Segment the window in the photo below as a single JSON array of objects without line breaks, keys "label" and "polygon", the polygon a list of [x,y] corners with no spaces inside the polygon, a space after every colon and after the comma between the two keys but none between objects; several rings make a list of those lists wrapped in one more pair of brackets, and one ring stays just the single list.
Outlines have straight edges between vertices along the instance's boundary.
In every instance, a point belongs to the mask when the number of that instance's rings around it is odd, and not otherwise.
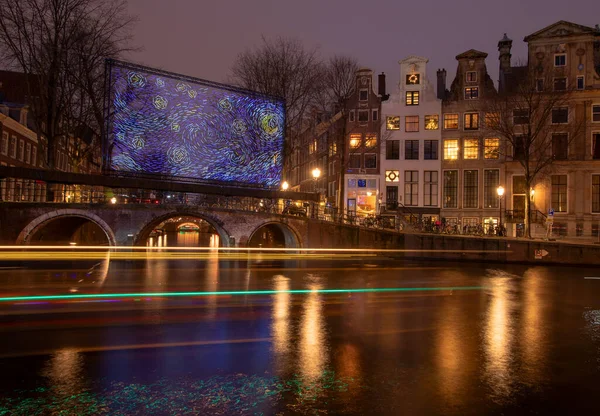
[{"label": "window", "polygon": [[349,168],[353,169],[357,169],[361,168],[361,162],[362,162],[360,154],[352,154],[350,155],[349,164]]},{"label": "window", "polygon": [[397,170],[386,170],[385,172],[386,182],[399,182],[399,171]]},{"label": "window", "polygon": [[424,140],[424,159],[427,160],[437,160],[438,158],[438,140]]},{"label": "window", "polygon": [[413,73],[415,74],[407,74],[406,77],[406,85],[416,85],[420,84],[420,74],[419,74]]},{"label": "window", "polygon": [[424,199],[423,206],[438,206],[438,171],[424,171]]},{"label": "window", "polygon": [[32,146],[31,160],[31,164],[35,167],[37,162],[37,148],[34,144],[34,146]]},{"label": "window", "polygon": [[552,189],[551,190],[551,199],[552,203],[551,208],[553,208],[555,212],[567,212],[567,175],[552,175],[551,178]]},{"label": "window", "polygon": [[561,133],[557,134],[552,134],[552,151],[553,159],[558,160],[566,160],[568,156],[568,135],[565,133]]},{"label": "window", "polygon": [[595,122],[600,122],[600,105],[592,105],[592,121]]},{"label": "window", "polygon": [[369,111],[367,110],[359,110],[358,113],[358,121],[361,122],[368,122],[369,120]]},{"label": "window", "polygon": [[349,113],[349,120],[350,122],[354,122],[355,120],[355,114],[354,110],[351,110]]},{"label": "window", "polygon": [[0,147],[1,153],[1,154],[6,155],[8,155],[8,147],[9,137],[7,132],[3,132],[2,135],[2,139]]},{"label": "window", "polygon": [[328,183],[328,196],[331,197],[336,197],[337,193],[337,186],[336,188],[337,183],[336,181],[332,181]]},{"label": "window", "polygon": [[443,208],[457,208],[457,201],[458,179],[458,170],[452,170],[450,171],[444,171],[444,184],[443,195],[444,199]]},{"label": "window", "polygon": [[405,131],[408,132],[418,132],[419,130],[419,116],[406,116],[405,119]]},{"label": "window", "polygon": [[397,208],[398,196],[398,186],[386,186],[386,208],[392,210]]},{"label": "window", "polygon": [[554,91],[565,91],[566,89],[567,84],[566,77],[561,77],[559,78],[554,78]]},{"label": "window", "polygon": [[419,92],[417,91],[407,91],[406,94],[406,105],[418,105],[419,103]]},{"label": "window", "polygon": [[463,141],[463,159],[468,160],[478,159],[479,145],[479,138],[465,138]]},{"label": "window", "polygon": [[399,160],[399,147],[400,141],[398,140],[390,140],[386,141],[386,159],[389,160]]},{"label": "window", "polygon": [[405,179],[404,204],[407,206],[414,206],[418,205],[418,171],[405,171],[404,177]]},{"label": "window", "polygon": [[477,72],[475,71],[468,71],[467,70],[465,80],[466,78],[466,82],[477,82]]},{"label": "window", "polygon": [[364,157],[365,168],[372,169],[376,169],[377,167],[377,155],[375,154],[365,154]]},{"label": "window", "polygon": [[405,143],[405,160],[418,160],[419,158],[419,141],[417,140],[406,140]]},{"label": "window", "polygon": [[425,115],[424,122],[425,126],[425,130],[437,130],[439,127],[439,115],[435,114],[437,115]]},{"label": "window", "polygon": [[17,152],[17,140],[15,136],[11,136],[10,141],[9,153],[11,158],[16,158]]},{"label": "window", "polygon": [[554,66],[557,67],[562,67],[566,66],[566,54],[555,54],[554,59]]},{"label": "window", "polygon": [[458,139],[445,139],[444,142],[444,160],[457,160],[458,158]]},{"label": "window", "polygon": [[542,78],[538,79],[536,79],[536,91],[539,92],[543,92],[544,90],[544,79]]},{"label": "window", "polygon": [[477,208],[478,204],[478,170],[465,170],[464,173],[463,184],[464,188],[463,193],[463,208]]},{"label": "window", "polygon": [[563,124],[568,123],[568,107],[561,107],[557,108],[553,108],[552,111],[552,123],[555,124]]},{"label": "window", "polygon": [[592,212],[596,213],[600,213],[600,175],[592,175]]},{"label": "window", "polygon": [[368,149],[372,149],[376,147],[377,145],[377,135],[372,133],[370,133],[366,135],[365,142],[365,147]]},{"label": "window", "polygon": [[362,101],[368,101],[368,90],[366,89],[361,89],[359,92],[359,100]]},{"label": "window", "polygon": [[357,180],[355,179],[348,179],[348,188],[356,188],[357,186]]},{"label": "window", "polygon": [[514,110],[513,111],[513,124],[515,125],[519,125],[528,124],[529,122],[529,113],[528,109],[516,109]]},{"label": "window", "polygon": [[19,161],[23,161],[24,159],[24,151],[25,145],[23,139],[19,140],[19,148],[18,159]]},{"label": "window", "polygon": [[465,113],[464,116],[464,130],[478,130],[479,128],[479,114],[477,113]]},{"label": "window", "polygon": [[315,139],[316,140],[311,140],[311,142],[309,144],[309,154],[312,154],[316,152],[317,150],[317,140]]},{"label": "window", "polygon": [[357,133],[350,135],[350,149],[357,149],[361,146],[362,136],[361,134]]},{"label": "window", "polygon": [[453,130],[458,129],[459,125],[458,120],[458,114],[444,114],[444,129],[447,130]]},{"label": "window", "polygon": [[333,144],[332,142],[329,146],[328,152],[329,156],[334,156],[337,152],[337,145],[335,142]]},{"label": "window", "polygon": [[499,138],[484,138],[484,159],[499,159],[499,154],[500,142]]},{"label": "window", "polygon": [[582,90],[585,88],[584,77],[585,76],[577,76],[576,81],[576,87],[578,90]]},{"label": "window", "polygon": [[30,164],[31,162],[31,143],[27,143],[26,145],[25,152],[25,162],[26,164]]},{"label": "window", "polygon": [[593,145],[592,152],[592,158],[597,160],[600,159],[600,132],[594,132],[592,135],[592,147]]},{"label": "window", "polygon": [[377,121],[378,119],[378,110],[372,110],[372,121]]},{"label": "window", "polygon": [[476,99],[478,98],[478,94],[479,88],[477,87],[466,87],[464,90],[464,96],[465,100]]},{"label": "window", "polygon": [[513,159],[515,160],[519,160],[524,158],[525,152],[525,144],[524,139],[522,135],[515,135],[514,137],[513,150]]},{"label": "window", "polygon": [[498,208],[498,201],[497,189],[499,185],[499,181],[500,171],[496,169],[492,170],[484,170],[484,208]]},{"label": "window", "polygon": [[389,130],[400,130],[400,116],[387,116],[386,123],[386,129]]}]

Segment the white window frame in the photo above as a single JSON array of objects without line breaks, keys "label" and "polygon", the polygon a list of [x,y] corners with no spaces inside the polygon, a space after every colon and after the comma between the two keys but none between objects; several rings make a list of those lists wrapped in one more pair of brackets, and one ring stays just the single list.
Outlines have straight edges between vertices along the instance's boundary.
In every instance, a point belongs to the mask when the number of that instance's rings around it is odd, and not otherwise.
[{"label": "white window frame", "polygon": [[[9,151],[10,153],[9,156],[10,157],[14,159],[18,158],[17,157],[18,151],[18,141],[17,136],[13,135],[10,137],[9,146]],[[12,140],[14,140],[15,145],[13,149],[15,150],[12,152],[10,152],[10,145]]]},{"label": "white window frame", "polygon": [[[600,123],[600,103],[592,103],[591,108],[591,115],[590,120],[594,123]],[[594,107],[598,107],[599,111],[598,113],[599,117],[598,120],[594,120]]]},{"label": "white window frame", "polygon": [[[557,53],[555,54],[554,55],[554,67],[566,67],[567,65],[567,54],[565,53]],[[564,65],[557,65],[556,62],[556,58],[560,56],[564,56]]]},{"label": "white window frame", "polygon": [[[474,83],[478,82],[477,77],[477,71],[466,71],[465,76],[465,82],[470,83]],[[468,80],[469,73],[470,74],[475,74],[475,76],[474,80]]]},{"label": "white window frame", "polygon": [[[593,158],[594,152],[594,135],[596,134],[600,135],[600,130],[592,130],[591,135],[591,140],[590,147],[592,158]],[[599,159],[591,159],[593,160],[597,160]]]},{"label": "white window frame", "polygon": [[590,202],[590,213],[593,215],[600,215],[600,211],[593,211],[593,177],[595,176],[599,176],[600,178],[600,174],[596,173],[592,173],[590,176],[590,187],[591,185],[590,192],[590,197],[591,195]]},{"label": "white window frame", "polygon": [[[361,88],[359,91],[359,101],[363,102],[367,102],[369,99],[369,93],[368,89],[364,88]],[[361,99],[361,94],[362,92],[366,92],[366,99]]]},{"label": "white window frame", "polygon": [[[576,89],[579,90],[584,90],[585,88],[585,76],[583,75],[580,75],[576,76]],[[580,78],[582,81],[582,88],[579,88],[578,85]]]},{"label": "white window frame", "polygon": [[[466,169],[461,169],[462,175],[458,175],[463,177],[461,179],[459,176],[459,181],[462,182],[462,188],[458,189],[462,191],[462,209],[469,210],[478,210],[480,206],[481,198],[480,180],[481,176],[480,173],[480,169],[474,169],[464,168]],[[467,171],[476,171],[477,175],[476,190],[477,190],[476,201],[475,207],[465,207],[465,200],[466,196],[465,187],[466,182],[465,181],[465,175]]]}]

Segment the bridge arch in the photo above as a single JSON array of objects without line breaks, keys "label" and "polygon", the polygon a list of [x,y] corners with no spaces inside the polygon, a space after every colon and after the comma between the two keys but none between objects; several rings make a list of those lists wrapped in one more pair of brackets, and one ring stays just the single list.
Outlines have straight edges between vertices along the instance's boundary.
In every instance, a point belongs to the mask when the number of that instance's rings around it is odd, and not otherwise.
[{"label": "bridge arch", "polygon": [[141,228],[134,241],[134,246],[145,246],[153,231],[162,224],[171,219],[178,218],[182,218],[183,223],[178,226],[178,230],[181,225],[189,224],[186,218],[192,218],[204,221],[215,230],[219,237],[219,246],[226,247],[232,246],[234,243],[231,241],[229,232],[221,225],[221,221],[205,213],[202,213],[192,210],[179,211],[179,209],[157,217],[153,219]]},{"label": "bridge arch", "polygon": [[250,247],[279,247],[283,246],[283,248],[300,248],[302,245],[300,235],[290,224],[279,221],[269,221],[258,226],[251,234],[247,244]]},{"label": "bridge arch", "polygon": [[[103,219],[96,215],[85,210],[75,209],[58,209],[44,214],[34,219],[22,230],[17,238],[16,244],[27,245],[31,243],[32,237],[37,236],[42,241],[38,234],[47,226],[58,221],[64,224],[65,220],[74,219],[79,219],[82,221],[72,221],[71,226],[77,227],[82,225],[83,222],[90,222],[96,225],[105,235],[109,245],[112,246],[117,246],[115,235],[111,228]],[[77,230],[72,230],[74,234]]]}]

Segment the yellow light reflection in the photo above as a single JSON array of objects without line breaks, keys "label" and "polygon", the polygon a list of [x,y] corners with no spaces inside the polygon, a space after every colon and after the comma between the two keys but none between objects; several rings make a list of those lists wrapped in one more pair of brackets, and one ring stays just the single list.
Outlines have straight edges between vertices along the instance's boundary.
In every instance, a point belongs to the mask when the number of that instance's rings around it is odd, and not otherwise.
[{"label": "yellow light reflection", "polygon": [[278,371],[287,368],[287,360],[290,349],[290,316],[291,294],[286,292],[290,290],[290,279],[282,275],[273,275],[274,289],[283,292],[274,295],[272,323],[271,330],[273,341],[273,347],[275,354],[275,360]]},{"label": "yellow light reflection", "polygon": [[503,281],[495,286],[492,290],[493,296],[487,312],[486,321],[484,332],[485,364],[485,372],[493,391],[493,395],[500,398],[505,398],[509,397],[512,391],[512,372],[511,363],[513,356],[513,345],[514,339],[510,311],[511,313],[510,285],[510,281]]},{"label": "yellow light reflection", "polygon": [[548,269],[542,268],[534,268],[526,271],[524,275],[523,284],[524,301],[523,302],[523,315],[520,339],[522,343],[523,359],[524,362],[523,371],[527,372],[527,378],[536,381],[540,381],[544,378],[543,371],[545,367],[545,363],[547,350],[547,342],[546,325],[543,314],[542,285],[546,280],[542,274],[548,272]]},{"label": "yellow light reflection", "polygon": [[83,373],[83,356],[77,350],[69,348],[65,348],[53,354],[52,357],[41,374],[49,379],[49,383],[55,390],[56,394],[67,397],[79,394],[85,390]]},{"label": "yellow light reflection", "polygon": [[[306,382],[312,382],[319,378],[323,371],[326,361],[326,343],[324,331],[323,308],[323,304],[322,295],[317,292],[311,292],[306,297],[304,304],[300,327],[301,332],[300,337],[299,353],[300,359],[299,365],[301,374]],[[322,285],[314,283],[308,286],[308,290],[320,290]]]}]

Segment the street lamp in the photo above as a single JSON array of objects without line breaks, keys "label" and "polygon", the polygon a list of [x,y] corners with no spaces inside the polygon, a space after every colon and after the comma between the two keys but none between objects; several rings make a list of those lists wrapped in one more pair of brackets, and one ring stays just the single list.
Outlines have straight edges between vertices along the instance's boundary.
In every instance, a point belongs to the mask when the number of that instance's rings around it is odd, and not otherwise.
[{"label": "street lamp", "polygon": [[499,230],[499,235],[502,235],[502,209],[501,204],[502,198],[504,194],[505,189],[501,186],[500,185],[497,189],[497,193],[499,201],[499,210],[500,208],[499,217],[499,224],[498,228]]},{"label": "street lamp", "polygon": [[[318,194],[317,183],[321,174],[321,170],[317,167],[312,170],[312,174],[314,181],[314,192]],[[313,205],[313,218],[315,217],[315,213],[314,202]]]},{"label": "street lamp", "polygon": [[284,181],[281,186],[282,190],[285,191],[289,188],[289,185],[287,181]]},{"label": "street lamp", "polygon": [[111,204],[116,204],[117,200],[116,197],[112,197],[110,200]]}]

